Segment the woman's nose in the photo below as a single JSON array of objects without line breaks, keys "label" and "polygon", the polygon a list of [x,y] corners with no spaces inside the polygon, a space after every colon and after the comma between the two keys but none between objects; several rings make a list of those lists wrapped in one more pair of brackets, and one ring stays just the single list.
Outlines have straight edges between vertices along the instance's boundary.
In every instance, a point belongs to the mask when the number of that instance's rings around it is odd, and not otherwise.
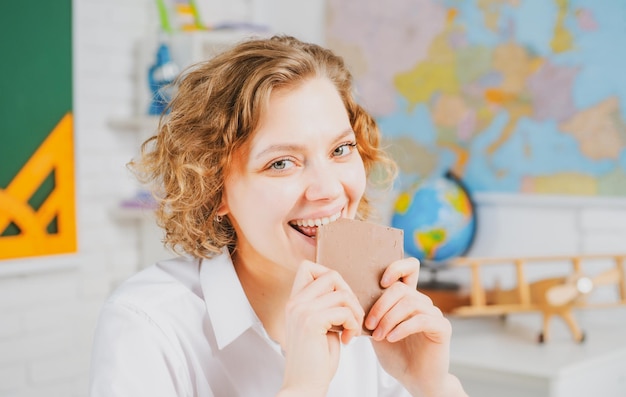
[{"label": "woman's nose", "polygon": [[320,164],[310,165],[307,170],[307,185],[305,193],[306,199],[311,201],[331,199],[334,199],[340,196],[343,189],[343,185],[341,179],[341,175],[338,169],[331,164],[325,164]]}]

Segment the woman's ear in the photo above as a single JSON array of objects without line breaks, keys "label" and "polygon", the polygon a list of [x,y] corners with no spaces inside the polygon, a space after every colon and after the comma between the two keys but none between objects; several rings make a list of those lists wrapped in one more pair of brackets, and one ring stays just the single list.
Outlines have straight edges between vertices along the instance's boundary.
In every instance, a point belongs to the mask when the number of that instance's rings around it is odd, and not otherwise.
[{"label": "woman's ear", "polygon": [[226,198],[224,194],[222,196],[220,205],[218,207],[216,214],[220,216],[225,216],[229,211],[228,206],[226,202]]},{"label": "woman's ear", "polygon": [[221,223],[224,217],[225,217],[228,212],[227,207],[225,203],[223,203],[218,207],[215,218],[215,222],[220,223]]}]

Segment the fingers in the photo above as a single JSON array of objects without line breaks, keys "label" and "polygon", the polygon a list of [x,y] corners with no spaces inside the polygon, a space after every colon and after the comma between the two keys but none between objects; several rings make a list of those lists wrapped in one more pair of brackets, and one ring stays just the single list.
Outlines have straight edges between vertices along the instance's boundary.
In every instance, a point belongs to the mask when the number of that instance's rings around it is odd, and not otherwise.
[{"label": "fingers", "polygon": [[377,340],[381,340],[385,339],[390,342],[396,342],[416,333],[421,333],[429,338],[432,342],[440,344],[447,342],[451,333],[451,324],[445,317],[422,314],[418,314],[400,323],[385,335],[385,332],[381,330]]},{"label": "fingers", "polygon": [[306,286],[316,279],[321,275],[329,271],[329,269],[323,266],[313,262],[309,261],[304,261],[297,271],[292,288],[292,296],[301,290]]},{"label": "fingers", "polygon": [[342,326],[346,329],[356,330],[361,328],[364,315],[363,310],[349,291],[333,291],[319,296],[315,299],[310,301],[298,298],[290,303],[291,312],[302,319],[302,325],[306,327],[318,328],[320,332],[324,333],[329,330],[334,326]]},{"label": "fingers", "polygon": [[296,274],[290,300],[287,305],[287,310],[294,319],[302,326],[325,333],[335,326],[342,326],[344,330],[341,336],[342,342],[347,343],[352,337],[360,334],[364,315],[364,311],[355,295],[342,277],[335,271],[313,262],[305,261]]},{"label": "fingers", "polygon": [[401,282],[397,282],[388,288],[378,301],[373,306],[365,320],[365,327],[374,331],[372,335],[374,340],[381,340],[386,339],[391,342],[402,339],[412,334],[422,332],[431,333],[434,341],[440,340],[444,341],[447,334],[448,321],[444,318],[440,309],[435,306],[429,297],[419,292],[412,287]]},{"label": "fingers", "polygon": [[381,287],[387,288],[397,281],[401,281],[403,283],[416,288],[419,276],[420,263],[418,259],[410,257],[392,263],[387,267],[381,278]]}]

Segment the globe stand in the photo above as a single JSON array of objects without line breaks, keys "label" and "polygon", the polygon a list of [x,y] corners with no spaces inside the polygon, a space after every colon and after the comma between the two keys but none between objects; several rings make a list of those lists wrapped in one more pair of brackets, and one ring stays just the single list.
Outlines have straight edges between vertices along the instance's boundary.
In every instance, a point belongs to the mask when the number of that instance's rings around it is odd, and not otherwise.
[{"label": "globe stand", "polygon": [[430,277],[428,281],[419,282],[417,286],[421,289],[433,290],[448,291],[457,291],[460,289],[460,285],[458,283],[449,281],[442,281],[437,279],[437,272],[447,266],[445,264],[426,261],[425,259],[421,261],[422,266],[430,271]]}]

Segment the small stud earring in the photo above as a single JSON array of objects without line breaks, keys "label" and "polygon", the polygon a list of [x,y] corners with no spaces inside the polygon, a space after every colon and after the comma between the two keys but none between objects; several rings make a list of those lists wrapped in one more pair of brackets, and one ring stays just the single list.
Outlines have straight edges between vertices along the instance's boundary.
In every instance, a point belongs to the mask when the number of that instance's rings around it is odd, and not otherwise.
[{"label": "small stud earring", "polygon": [[222,216],[218,214],[218,215],[215,216],[215,220],[217,223],[221,223],[223,219],[223,217]]}]

